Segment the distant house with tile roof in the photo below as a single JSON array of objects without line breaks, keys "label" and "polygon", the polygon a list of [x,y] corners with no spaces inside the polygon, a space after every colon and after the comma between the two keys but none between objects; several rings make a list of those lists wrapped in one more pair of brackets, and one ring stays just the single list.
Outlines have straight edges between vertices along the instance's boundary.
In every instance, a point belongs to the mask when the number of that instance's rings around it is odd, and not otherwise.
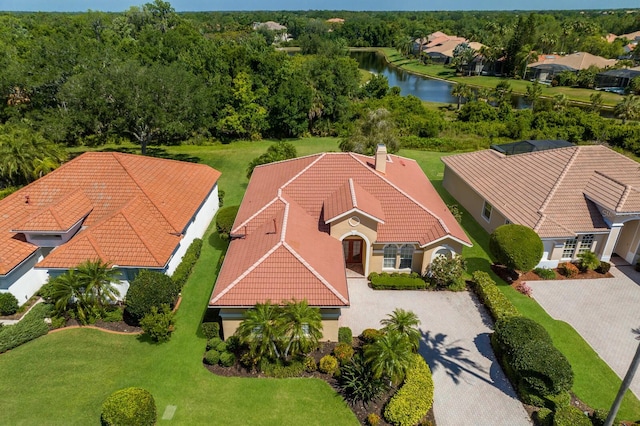
[{"label": "distant house with tile roof", "polygon": [[350,306],[346,275],[366,276],[371,272],[423,272],[435,256],[460,254],[461,248],[472,244],[415,161],[387,153],[383,145],[373,157],[350,153],[323,153],[260,166],[254,170],[231,233],[232,239],[210,300],[209,307],[219,309],[225,337],[232,335],[242,320],[246,310],[258,303],[306,299],[310,305],[321,308],[325,340],[337,341],[338,321],[341,310]]},{"label": "distant house with tile roof", "polygon": [[559,262],[575,260],[578,254],[588,251],[594,251],[601,260],[608,261],[614,253],[633,264],[638,261],[640,244],[640,164],[602,145],[574,146],[509,155],[493,149],[442,157],[445,167],[443,185],[489,233],[507,222],[528,226],[537,232],[545,244],[540,266],[555,267]]},{"label": "distant house with tile roof", "polygon": [[124,294],[128,288],[128,283],[140,269],[150,269],[172,274],[188,247],[195,238],[201,237],[218,209],[218,192],[217,181],[221,173],[205,165],[119,153],[84,153],[50,173],[0,201],[0,292],[11,292],[22,304],[30,297],[51,277],[55,277],[89,259],[108,262],[121,271],[120,293]]},{"label": "distant house with tile roof", "polygon": [[585,52],[577,52],[563,56],[551,54],[538,56],[538,61],[527,65],[529,78],[544,81],[551,81],[555,76],[564,71],[576,72],[594,66],[601,69],[605,69],[613,66],[617,63],[617,59],[608,59]]}]

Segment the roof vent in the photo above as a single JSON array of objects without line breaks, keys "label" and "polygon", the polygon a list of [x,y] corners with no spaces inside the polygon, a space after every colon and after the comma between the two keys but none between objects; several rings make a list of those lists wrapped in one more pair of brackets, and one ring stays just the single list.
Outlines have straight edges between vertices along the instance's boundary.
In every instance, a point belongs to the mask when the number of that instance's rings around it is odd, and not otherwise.
[{"label": "roof vent", "polygon": [[387,149],[385,144],[378,144],[377,147],[375,157],[375,170],[381,173],[385,174],[386,172]]}]

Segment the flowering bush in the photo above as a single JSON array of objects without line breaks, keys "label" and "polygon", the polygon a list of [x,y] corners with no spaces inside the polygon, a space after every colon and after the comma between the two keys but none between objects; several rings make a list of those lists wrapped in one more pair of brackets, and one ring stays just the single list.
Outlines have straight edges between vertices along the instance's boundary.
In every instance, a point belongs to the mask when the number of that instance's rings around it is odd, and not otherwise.
[{"label": "flowering bush", "polygon": [[529,297],[531,297],[532,293],[532,289],[531,288],[525,281],[518,283],[515,288],[520,293]]},{"label": "flowering bush", "polygon": [[568,278],[572,278],[576,276],[578,274],[579,270],[577,266],[572,263],[568,262],[563,262],[558,265],[558,272]]}]

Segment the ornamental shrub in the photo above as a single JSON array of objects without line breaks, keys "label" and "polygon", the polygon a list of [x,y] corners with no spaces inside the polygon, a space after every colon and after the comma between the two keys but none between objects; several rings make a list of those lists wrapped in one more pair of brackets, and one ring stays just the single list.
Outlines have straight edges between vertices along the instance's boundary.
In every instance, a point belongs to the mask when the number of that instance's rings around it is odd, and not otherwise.
[{"label": "ornamental shrub", "polygon": [[153,341],[160,342],[165,342],[169,340],[174,326],[174,321],[173,314],[167,304],[163,304],[160,311],[156,306],[151,306],[151,312],[145,315],[140,322],[140,325],[146,335],[147,334]]},{"label": "ornamental shrub", "polygon": [[571,396],[569,392],[564,391],[554,395],[549,395],[545,397],[546,403],[547,408],[552,409],[550,410],[556,411],[561,408],[571,405]]},{"label": "ornamental shrub", "polygon": [[143,317],[151,312],[152,307],[159,307],[166,303],[171,309],[175,304],[176,300],[180,290],[174,281],[168,276],[162,273],[143,269],[134,278],[126,295],[125,302],[125,312],[128,320],[134,323],[139,323]]},{"label": "ornamental shrub", "polygon": [[278,360],[275,362],[262,362],[262,370],[267,377],[282,378],[286,378],[299,377],[306,371],[304,363],[297,360],[294,360],[288,363],[284,363],[282,360]]},{"label": "ornamental shrub", "polygon": [[533,269],[535,270],[532,271],[541,278],[545,280],[552,280],[556,277],[555,273],[552,269],[546,268],[539,268],[541,267]]},{"label": "ornamental shrub", "polygon": [[175,283],[179,290],[183,288],[190,275],[193,268],[200,256],[203,240],[196,237],[186,251],[180,263],[171,276],[171,278]]},{"label": "ornamental shrub", "polygon": [[543,407],[538,410],[535,414],[536,425],[537,424],[541,426],[552,426],[553,417],[553,413],[552,410]]},{"label": "ornamental shrub", "polygon": [[49,328],[43,319],[50,314],[51,306],[41,303],[32,308],[30,312],[19,322],[13,325],[5,326],[0,329],[0,353],[13,349],[23,344],[48,333]]},{"label": "ornamental shrub", "polygon": [[8,292],[0,293],[0,315],[12,315],[16,313],[18,309],[18,302],[15,296]]},{"label": "ornamental shrub", "polygon": [[353,358],[353,360],[340,368],[340,376],[338,381],[338,385],[342,395],[353,407],[361,403],[365,408],[370,403],[378,399],[389,387],[387,378],[381,376],[377,377],[370,365],[366,362],[362,356],[358,355]]},{"label": "ornamental shrub", "polygon": [[516,308],[509,300],[497,287],[495,283],[487,273],[482,271],[477,271],[472,274],[473,283],[473,287],[482,302],[488,309],[495,321],[507,318],[520,315]]},{"label": "ornamental shrub", "polygon": [[381,420],[380,416],[375,413],[370,413],[367,417],[367,424],[370,426],[377,426],[379,425]]},{"label": "ornamental shrub", "polygon": [[224,367],[230,367],[234,365],[236,361],[236,359],[235,354],[231,353],[232,352],[225,351],[220,354],[220,364]]},{"label": "ornamental shrub", "polygon": [[[591,419],[593,426],[604,426],[607,418],[609,414],[609,410],[603,409],[595,409],[591,415]],[[615,420],[614,418],[614,424],[617,424]]]},{"label": "ornamental shrub", "polygon": [[103,425],[114,426],[153,426],[156,422],[157,415],[155,402],[153,396],[147,390],[136,387],[131,387],[119,390],[110,395],[103,404],[101,417]]},{"label": "ornamental shrub", "polygon": [[348,362],[353,358],[354,353],[354,349],[350,344],[346,343],[338,343],[332,352],[341,365],[343,365]]},{"label": "ornamental shrub", "polygon": [[553,426],[592,426],[591,420],[577,407],[573,406],[567,406],[561,408],[554,413],[553,418]]},{"label": "ornamental shrub", "polygon": [[572,278],[576,276],[579,272],[579,270],[577,266],[572,263],[568,262],[563,262],[558,265],[558,272],[568,278]]},{"label": "ornamental shrub", "polygon": [[350,345],[352,345],[353,340],[351,328],[347,327],[340,327],[338,331],[338,341],[342,343],[346,343]]},{"label": "ornamental shrub", "polygon": [[371,273],[369,277],[372,289],[412,290],[419,289],[425,289],[426,285],[425,281],[417,275],[402,273],[396,273],[390,274],[386,273],[376,274]]},{"label": "ornamental shrub", "polygon": [[233,205],[235,206],[230,206],[219,209],[219,210],[216,216],[216,228],[221,239],[226,240],[230,239],[230,234],[236,217],[239,209],[239,205]]},{"label": "ornamental shrub", "polygon": [[611,267],[611,265],[609,262],[601,261],[599,267],[595,270],[599,273],[604,274],[608,273]]},{"label": "ornamental shrub", "polygon": [[216,322],[205,322],[201,324],[201,329],[204,336],[206,338],[209,340],[218,337],[219,339],[220,335],[220,324]]},{"label": "ornamental shrub", "polygon": [[531,297],[532,293],[532,288],[525,282],[523,281],[518,283],[515,287],[516,290],[520,293],[528,297]]},{"label": "ornamental shrub", "polygon": [[531,341],[513,350],[513,354],[510,358],[511,366],[522,382],[527,388],[540,395],[554,395],[571,389],[573,382],[573,372],[569,363],[562,353],[550,343],[538,340],[540,341]]},{"label": "ornamental shrub", "polygon": [[520,316],[516,316],[500,320],[495,323],[495,331],[493,338],[498,345],[501,352],[511,358],[517,349],[530,342],[543,342],[548,344],[552,344],[551,337],[543,326],[531,319]]},{"label": "ornamental shrub", "polygon": [[311,356],[306,356],[304,359],[303,364],[305,371],[310,373],[316,371],[317,369],[317,365],[315,359]]},{"label": "ornamental shrub", "polygon": [[223,341],[219,343],[218,343],[215,348],[218,351],[222,353],[228,351],[227,348],[227,343]]},{"label": "ornamental shrub", "polygon": [[411,368],[407,372],[405,380],[402,386],[389,401],[384,410],[384,418],[389,422],[395,425],[408,426],[413,426],[426,416],[433,403],[434,386],[431,372],[423,357],[418,354],[414,354],[414,362]]},{"label": "ornamental shrub", "polygon": [[207,350],[212,349],[216,349],[219,344],[223,342],[223,340],[219,337],[213,337],[207,341]]},{"label": "ornamental shrub", "polygon": [[466,264],[464,260],[461,256],[457,256],[450,258],[443,256],[437,256],[431,262],[425,274],[424,279],[437,289],[444,289],[454,285],[461,280],[466,268]]},{"label": "ornamental shrub", "polygon": [[543,252],[543,244],[539,236],[530,228],[526,226],[514,224],[501,225],[491,234],[489,244],[490,251],[497,262],[502,264],[511,269],[526,272],[531,270],[541,259]]},{"label": "ornamental shrub", "polygon": [[217,365],[220,359],[220,352],[214,349],[212,349],[205,352],[204,357],[204,362],[209,365]]},{"label": "ornamental shrub", "polygon": [[372,343],[376,341],[376,340],[384,335],[384,332],[380,330],[371,328],[368,328],[363,331],[361,336],[362,340],[366,343]]},{"label": "ornamental shrub", "polygon": [[338,369],[338,360],[334,356],[330,355],[324,355],[320,360],[318,367],[319,370],[324,373],[333,375]]},{"label": "ornamental shrub", "polygon": [[595,253],[591,251],[586,252],[582,253],[577,256],[580,260],[579,261],[579,265],[580,269],[584,272],[595,270],[600,266],[600,261]]}]

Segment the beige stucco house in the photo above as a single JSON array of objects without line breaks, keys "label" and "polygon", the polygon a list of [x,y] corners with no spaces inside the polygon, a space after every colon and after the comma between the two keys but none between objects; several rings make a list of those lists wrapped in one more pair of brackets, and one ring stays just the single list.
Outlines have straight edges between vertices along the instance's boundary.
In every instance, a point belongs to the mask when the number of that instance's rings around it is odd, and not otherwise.
[{"label": "beige stucco house", "polygon": [[418,165],[414,160],[388,154],[382,145],[374,157],[350,153],[325,153],[259,166],[254,171],[233,227],[232,239],[209,303],[210,308],[219,309],[225,337],[232,335],[243,318],[245,311],[258,303],[306,299],[311,306],[319,307],[322,313],[325,340],[336,341],[340,311],[350,306],[346,274],[367,276],[371,272],[423,272],[436,255],[452,256],[471,243]]},{"label": "beige stucco house", "polygon": [[538,266],[555,267],[559,262],[575,260],[580,253],[593,250],[601,260],[609,261],[614,254],[635,265],[640,255],[640,164],[604,146],[592,145],[588,146],[575,146],[509,155],[493,149],[443,157],[445,168],[443,185],[469,212],[488,233],[504,223],[515,223],[528,226],[538,233],[544,244],[544,254]]}]

